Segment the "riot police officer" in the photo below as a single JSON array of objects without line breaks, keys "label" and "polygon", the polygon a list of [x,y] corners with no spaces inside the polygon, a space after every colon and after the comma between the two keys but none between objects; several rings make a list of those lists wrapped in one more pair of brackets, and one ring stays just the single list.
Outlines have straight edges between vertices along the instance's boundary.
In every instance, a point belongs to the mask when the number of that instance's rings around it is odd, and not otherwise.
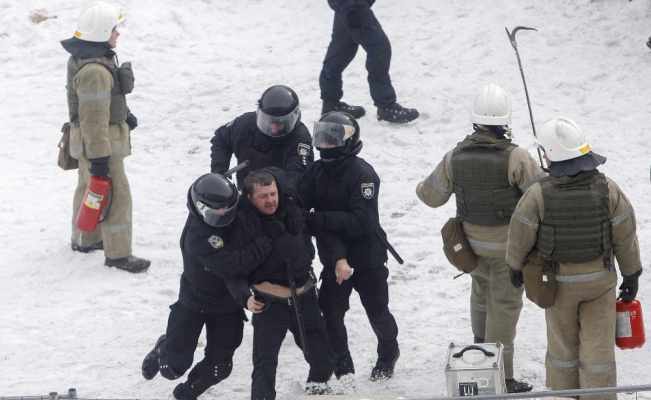
[{"label": "riot police officer", "polygon": [[247,112],[217,129],[211,141],[211,172],[222,173],[228,170],[232,155],[236,156],[238,165],[247,159],[250,164],[237,173],[237,187],[242,190],[244,180],[248,173],[266,167],[278,167],[286,172],[290,192],[295,192],[302,175],[308,163],[313,161],[310,132],[302,122],[298,96],[291,88],[281,85],[269,87],[263,94],[258,103],[257,112]]},{"label": "riot police officer", "polygon": [[300,196],[307,210],[314,209],[306,218],[312,232],[329,231],[337,235],[343,246],[325,243],[323,237],[317,235],[317,245],[320,259],[324,267],[321,275],[322,283],[320,288],[319,303],[325,319],[330,341],[336,356],[335,375],[339,378],[344,375],[355,372],[353,361],[349,351],[344,317],[349,307],[349,297],[353,289],[357,291],[378,340],[377,353],[377,362],[371,373],[371,380],[388,379],[392,377],[395,364],[400,354],[397,338],[398,328],[395,320],[388,307],[388,286],[387,249],[380,236],[386,236],[379,223],[378,200],[380,181],[372,166],[357,156],[361,150],[360,128],[355,118],[345,112],[331,112],[324,115],[315,123],[313,146],[319,150],[321,159],[309,165],[300,187]]},{"label": "riot police officer", "polygon": [[189,189],[187,203],[189,214],[181,238],[181,250],[183,258],[183,270],[178,301],[172,305],[166,332],[157,341],[154,348],[145,358],[142,364],[142,373],[145,379],[151,380],[160,372],[163,377],[172,380],[180,378],[192,365],[193,357],[202,329],[206,326],[206,337],[205,358],[194,366],[188,375],[187,381],[176,386],[173,392],[174,397],[179,400],[195,399],[210,387],[227,378],[232,371],[232,356],[241,343],[243,335],[243,322],[246,318],[243,309],[235,303],[226,285],[225,279],[246,276],[271,253],[271,241],[260,234],[244,246],[236,249],[229,244],[239,196],[235,185],[221,175],[210,173],[200,177]]}]

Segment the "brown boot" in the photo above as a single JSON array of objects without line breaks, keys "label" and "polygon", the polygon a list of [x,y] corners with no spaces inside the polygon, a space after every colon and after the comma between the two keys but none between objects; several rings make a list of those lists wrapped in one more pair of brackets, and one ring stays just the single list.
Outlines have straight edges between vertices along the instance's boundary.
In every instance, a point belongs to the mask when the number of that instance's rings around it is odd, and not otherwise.
[{"label": "brown boot", "polygon": [[133,273],[138,273],[146,270],[150,265],[150,261],[136,257],[132,255],[123,258],[113,259],[105,258],[105,265],[110,267],[114,267],[120,269]]}]

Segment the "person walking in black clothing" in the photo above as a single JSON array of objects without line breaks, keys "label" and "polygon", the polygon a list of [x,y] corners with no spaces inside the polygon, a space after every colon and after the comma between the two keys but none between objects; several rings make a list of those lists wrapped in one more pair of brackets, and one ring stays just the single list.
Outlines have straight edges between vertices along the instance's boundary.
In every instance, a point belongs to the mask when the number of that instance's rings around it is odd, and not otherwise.
[{"label": "person walking in black clothing", "polygon": [[166,332],[157,341],[154,348],[145,358],[142,364],[142,376],[149,381],[160,372],[163,377],[172,380],[180,378],[192,366],[193,358],[202,329],[206,327],[206,336],[205,358],[192,369],[186,382],[178,384],[173,392],[174,398],[181,400],[195,399],[210,387],[227,378],[232,370],[232,356],[241,343],[243,335],[243,323],[246,319],[243,309],[235,303],[223,279],[247,275],[271,253],[271,241],[260,234],[252,239],[246,246],[236,249],[229,244],[239,196],[235,185],[219,174],[206,174],[199,178],[189,189],[187,205],[190,211],[180,241],[184,267],[182,275],[178,302],[172,305]]},{"label": "person walking in black clothing", "polygon": [[[286,230],[286,211],[283,204],[285,187],[283,172],[276,168],[266,168],[248,175],[245,181],[245,189],[249,201],[237,215],[237,228],[230,239],[235,246],[244,246],[262,234],[273,239],[273,249],[270,256],[250,275],[248,282],[240,280],[236,301],[253,312],[253,365],[251,398],[255,400],[275,400],[275,381],[279,350],[288,330],[294,335],[295,342],[303,351],[306,360],[310,366],[306,391],[311,394],[323,394],[329,391],[327,383],[333,372],[334,356],[328,341],[323,318],[319,310],[316,293],[314,276],[311,264],[315,253],[310,236],[301,233],[294,235]],[[295,288],[294,300],[292,294],[292,283]],[[249,285],[256,297],[251,297]]]},{"label": "person walking in black clothing", "polygon": [[300,187],[299,194],[307,210],[314,208],[314,213],[308,214],[307,223],[313,231],[322,232],[330,231],[338,236],[344,248],[334,243],[329,243],[327,237],[317,236],[317,245],[321,262],[324,266],[321,276],[322,282],[319,294],[319,303],[325,319],[329,338],[336,356],[335,373],[337,377],[355,372],[353,361],[349,351],[344,317],[349,307],[349,297],[353,289],[357,291],[378,340],[377,352],[379,356],[371,374],[371,380],[388,379],[392,377],[395,364],[400,354],[397,340],[398,328],[395,320],[388,307],[389,298],[387,280],[389,272],[386,266],[387,249],[379,235],[386,236],[379,223],[378,200],[380,181],[372,166],[357,156],[362,148],[359,125],[351,115],[340,112],[332,112],[325,115],[315,124],[313,145],[320,151],[321,159],[309,166]]},{"label": "person walking in black clothing", "polygon": [[266,167],[277,167],[285,171],[290,189],[295,191],[306,167],[314,158],[311,146],[311,136],[307,128],[300,120],[301,115],[298,96],[292,89],[286,86],[278,85],[271,87],[264,92],[258,103],[257,112],[247,112],[217,129],[211,141],[211,172],[223,173],[229,169],[232,155],[236,156],[238,165],[248,159],[249,166],[237,172],[237,187],[242,190],[244,179],[250,172]]},{"label": "person walking in black clothing", "polygon": [[329,5],[335,12],[332,33],[332,38],[325,57],[319,81],[323,103],[322,114],[333,111],[347,112],[355,118],[359,118],[366,114],[363,107],[349,105],[341,101],[343,94],[342,73],[354,58],[360,44],[367,53],[366,65],[371,96],[377,109],[377,119],[401,124],[409,122],[419,117],[418,110],[405,108],[396,102],[396,94],[391,82],[389,72],[391,57],[391,46],[389,40],[370,7],[376,0],[328,0]]}]

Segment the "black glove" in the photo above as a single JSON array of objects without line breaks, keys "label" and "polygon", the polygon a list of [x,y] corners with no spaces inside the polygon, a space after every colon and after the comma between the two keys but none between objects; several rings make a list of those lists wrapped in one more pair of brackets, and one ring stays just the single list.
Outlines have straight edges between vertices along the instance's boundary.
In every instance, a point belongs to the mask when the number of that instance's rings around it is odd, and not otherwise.
[{"label": "black glove", "polygon": [[300,211],[296,205],[293,197],[284,197],[283,202],[283,206],[285,213],[285,218],[288,232],[294,235],[298,234],[301,230],[302,220],[302,216]]},{"label": "black glove", "polygon": [[517,289],[521,287],[524,283],[524,279],[523,277],[522,270],[516,270],[512,268],[509,265],[509,273],[511,284]]},{"label": "black glove", "polygon": [[137,119],[135,115],[134,115],[129,112],[129,113],[125,121],[128,125],[130,128],[130,130],[134,130],[138,125]]},{"label": "black glove", "polygon": [[91,162],[90,170],[89,168],[91,174],[101,177],[104,179],[109,179],[109,166],[108,162],[110,157],[106,156],[108,157],[104,157],[89,159],[90,164]]},{"label": "black glove", "polygon": [[635,299],[638,291],[639,283],[638,281],[643,269],[641,269],[633,275],[627,276],[623,276],[623,283],[619,287],[620,292],[619,294],[619,298],[624,301],[631,301]]},{"label": "black glove", "polygon": [[322,231],[325,229],[325,225],[326,217],[324,212],[312,212],[310,213],[306,213],[305,220],[308,227],[312,233],[317,233]]},{"label": "black glove", "polygon": [[357,10],[352,10],[345,15],[348,28],[353,29],[357,29],[362,28],[362,21],[360,16]]},{"label": "black glove", "polygon": [[280,236],[285,232],[285,226],[282,221],[275,218],[267,218],[262,223],[262,232],[272,240],[274,240]]}]

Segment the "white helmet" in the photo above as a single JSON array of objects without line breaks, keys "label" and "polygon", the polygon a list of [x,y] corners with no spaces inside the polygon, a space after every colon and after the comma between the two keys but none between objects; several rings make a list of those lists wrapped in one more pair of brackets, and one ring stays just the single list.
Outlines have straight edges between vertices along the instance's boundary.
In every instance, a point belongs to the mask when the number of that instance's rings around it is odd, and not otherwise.
[{"label": "white helmet", "polygon": [[118,24],[124,21],[124,17],[116,6],[110,3],[103,1],[98,1],[84,8],[80,14],[78,19],[76,31],[74,36],[79,39],[91,42],[105,42],[109,40],[111,36],[113,28]]},{"label": "white helmet", "polygon": [[547,120],[543,123],[537,131],[534,145],[544,151],[548,158],[553,162],[562,161],[577,158],[591,151],[588,144],[584,133],[575,121],[564,117],[558,117]]},{"label": "white helmet", "polygon": [[488,84],[480,89],[476,94],[470,108],[470,122],[483,125],[507,125],[511,123],[511,117],[512,111],[510,98],[506,91],[498,85],[492,84]]}]

